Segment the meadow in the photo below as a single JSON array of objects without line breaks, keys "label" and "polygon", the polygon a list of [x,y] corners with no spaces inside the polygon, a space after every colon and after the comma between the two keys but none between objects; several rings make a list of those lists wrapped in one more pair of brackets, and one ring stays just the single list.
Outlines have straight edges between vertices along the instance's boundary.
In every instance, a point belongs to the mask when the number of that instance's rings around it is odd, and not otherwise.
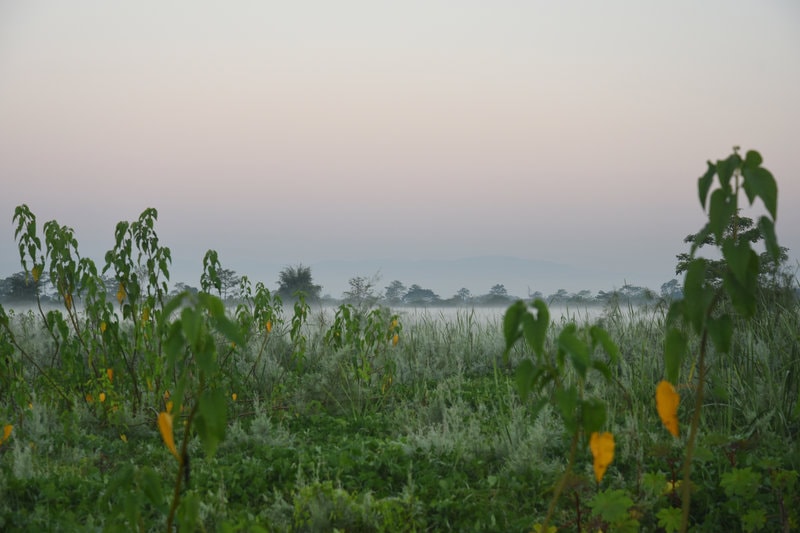
[{"label": "meadow", "polygon": [[108,291],[94,262],[80,256],[73,231],[53,221],[45,224],[43,246],[34,214],[21,205],[14,216],[22,264],[35,280],[46,271],[62,297],[62,309],[0,310],[0,531],[632,531],[792,531],[800,527],[800,447],[800,307],[792,292],[768,291],[759,284],[760,260],[747,241],[737,239],[735,199],[741,191],[763,200],[771,216],[758,222],[769,252],[774,251],[774,199],[758,155],[733,156],[716,164],[698,181],[704,209],[713,176],[721,180],[709,203],[709,222],[702,237],[714,238],[730,268],[721,273],[692,251],[684,282],[684,298],[643,307],[608,306],[597,316],[552,314],[543,301],[516,302],[495,317],[468,309],[445,313],[344,305],[322,311],[303,301],[283,302],[262,285],[243,278],[239,305],[227,308],[219,297],[219,259],[212,250],[205,256],[201,292],[167,296],[170,254],[155,234],[156,211],[148,208],[137,221],[119,223],[103,269],[118,281],[115,295]]}]

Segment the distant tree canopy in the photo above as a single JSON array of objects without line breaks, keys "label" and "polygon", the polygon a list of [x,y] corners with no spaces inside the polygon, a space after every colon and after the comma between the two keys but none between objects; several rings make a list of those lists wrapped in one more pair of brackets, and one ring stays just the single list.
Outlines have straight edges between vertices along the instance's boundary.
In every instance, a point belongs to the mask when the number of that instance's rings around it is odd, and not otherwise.
[{"label": "distant tree canopy", "polygon": [[41,279],[37,282],[34,281],[31,275],[24,272],[18,272],[4,279],[0,280],[0,299],[10,302],[35,302],[38,287],[43,283]]},{"label": "distant tree canopy", "polygon": [[313,283],[311,268],[300,264],[293,266],[288,266],[279,273],[278,288],[277,294],[284,300],[296,299],[301,292],[308,301],[319,300],[322,287]]},{"label": "distant tree canopy", "polygon": [[351,289],[343,293],[343,297],[346,302],[362,309],[368,308],[374,305],[381,297],[375,291],[375,285],[379,279],[377,274],[371,278],[360,276],[350,278],[348,282]]},{"label": "distant tree canopy", "polygon": [[384,297],[387,303],[396,305],[403,303],[404,298],[406,291],[406,286],[398,280],[393,280],[385,289],[385,295]]},{"label": "distant tree canopy", "polygon": [[235,296],[232,291],[239,286],[241,279],[236,273],[236,272],[230,269],[225,269],[223,268],[218,271],[218,275],[220,280],[220,295],[223,299],[227,299],[228,297]]},{"label": "distant tree canopy", "polygon": [[429,305],[437,303],[440,301],[440,297],[431,290],[423,288],[417,284],[413,284],[403,298],[403,302],[408,305]]}]

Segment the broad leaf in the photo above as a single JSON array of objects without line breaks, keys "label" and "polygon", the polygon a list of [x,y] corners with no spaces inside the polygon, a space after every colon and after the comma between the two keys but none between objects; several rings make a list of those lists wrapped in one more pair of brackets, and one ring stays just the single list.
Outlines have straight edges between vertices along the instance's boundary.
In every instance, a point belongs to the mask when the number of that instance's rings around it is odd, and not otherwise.
[{"label": "broad leaf", "polygon": [[709,217],[708,228],[715,238],[718,244],[723,240],[724,233],[736,211],[735,197],[731,196],[721,189],[717,189],[711,195],[709,210]]},{"label": "broad leaf", "polygon": [[563,332],[559,335],[558,342],[559,349],[564,351],[570,356],[573,366],[580,377],[585,379],[587,370],[590,363],[589,348],[575,333],[575,329],[574,325],[570,324],[561,331]]},{"label": "broad leaf", "polygon": [[687,345],[687,340],[684,334],[679,329],[671,328],[667,333],[665,341],[664,361],[668,381],[674,383],[678,382],[679,373],[681,365],[686,353]]},{"label": "broad leaf", "polygon": [[592,398],[581,402],[582,418],[583,428],[586,435],[599,431],[606,422],[606,406],[600,399]]},{"label": "broad leaf", "polygon": [[773,221],[763,215],[759,220],[758,226],[764,238],[766,249],[773,260],[778,261],[780,258],[781,252],[778,244]]},{"label": "broad leaf", "polygon": [[592,339],[594,348],[598,344],[600,344],[609,356],[612,363],[616,363],[620,357],[620,352],[618,347],[611,338],[607,331],[597,326],[592,326],[590,329],[590,335]]},{"label": "broad leaf", "polygon": [[698,179],[698,189],[701,206],[705,210],[709,190],[713,182],[713,178],[716,171],[716,166],[709,161],[708,163],[708,168],[705,174]]},{"label": "broad leaf", "polygon": [[746,192],[751,191],[747,195],[752,205],[755,196],[760,197],[774,221],[777,216],[777,196],[778,194],[776,181],[770,171],[762,167],[751,169],[746,169],[743,171],[745,190]]},{"label": "broad leaf", "polygon": [[733,333],[733,322],[729,314],[724,314],[716,318],[709,319],[708,324],[708,328],[709,334],[714,345],[717,350],[722,353],[730,353],[731,341]]},{"label": "broad leaf", "polygon": [[200,397],[198,407],[198,414],[196,420],[197,431],[207,456],[211,457],[215,452],[220,442],[224,439],[227,420],[227,411],[226,398],[224,394],[217,390],[208,390]]}]

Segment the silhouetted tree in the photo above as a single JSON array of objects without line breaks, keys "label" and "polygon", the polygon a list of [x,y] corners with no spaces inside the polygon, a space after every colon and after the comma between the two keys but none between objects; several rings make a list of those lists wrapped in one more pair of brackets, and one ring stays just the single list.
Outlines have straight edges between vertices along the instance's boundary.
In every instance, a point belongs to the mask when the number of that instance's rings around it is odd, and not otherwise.
[{"label": "silhouetted tree", "polygon": [[[235,271],[223,268],[218,271],[218,275],[220,280],[221,297],[226,300],[229,296],[228,292],[239,286],[241,277],[237,276]],[[233,294],[229,295],[233,296]]]},{"label": "silhouetted tree", "polygon": [[42,281],[41,279],[37,282],[34,281],[31,275],[24,272],[18,272],[0,281],[0,296],[4,301],[15,302],[36,302],[37,287],[41,285]]},{"label": "silhouetted tree", "polygon": [[460,288],[456,294],[456,298],[463,303],[468,303],[472,300],[472,295],[470,290],[466,288]]},{"label": "silhouetted tree", "polygon": [[432,290],[423,288],[417,284],[413,284],[408,290],[403,299],[404,303],[411,305],[428,305],[440,302],[440,297],[433,292]]},{"label": "silhouetted tree", "polygon": [[378,301],[379,296],[375,294],[374,288],[379,276],[377,274],[371,278],[359,276],[352,278],[348,281],[350,290],[344,292],[343,295],[345,301],[357,307],[363,311],[374,305]]},{"label": "silhouetted tree", "polygon": [[388,304],[392,305],[396,305],[402,303],[406,292],[406,286],[398,280],[393,280],[389,286],[385,287],[385,299]]},{"label": "silhouetted tree", "polygon": [[298,293],[302,292],[308,301],[317,300],[319,299],[322,287],[313,283],[311,268],[300,264],[296,266],[288,266],[279,273],[278,290],[278,295],[284,300],[297,299]]}]

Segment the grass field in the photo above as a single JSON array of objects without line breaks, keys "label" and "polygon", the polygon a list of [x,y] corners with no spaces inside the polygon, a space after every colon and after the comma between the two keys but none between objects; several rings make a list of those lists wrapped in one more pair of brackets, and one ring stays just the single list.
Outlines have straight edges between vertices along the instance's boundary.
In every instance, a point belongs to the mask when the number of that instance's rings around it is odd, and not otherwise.
[{"label": "grass field", "polygon": [[[563,467],[570,437],[551,405],[533,414],[535,399],[549,394],[545,389],[522,402],[515,386],[514,368],[530,354],[520,345],[513,349],[507,366],[502,356],[506,346],[501,318],[464,309],[456,313],[400,313],[400,337],[363,342],[369,319],[390,325],[393,314],[387,310],[352,316],[349,322],[361,324],[360,336],[338,345],[325,336],[334,326],[334,314],[309,310],[298,335],[292,335],[290,319],[251,333],[244,345],[233,345],[216,334],[220,366],[215,382],[224,397],[225,433],[213,455],[207,454],[197,433],[187,439],[188,473],[183,474],[174,524],[186,531],[532,531],[542,522]],[[101,381],[85,370],[82,383],[62,359],[76,333],[53,337],[37,313],[8,314],[13,343],[7,335],[3,357],[22,359],[20,374],[4,376],[0,421],[14,428],[0,448],[0,531],[164,531],[180,467],[159,433],[158,414],[165,409],[166,383],[150,384],[139,403],[130,400],[131,387],[119,358]],[[749,323],[737,324],[731,356],[707,362],[717,368],[708,386],[693,476],[692,520],[696,531],[777,531],[798,526],[798,429],[800,312],[797,307],[772,308]],[[585,387],[606,400],[609,430],[617,439],[614,461],[600,484],[592,474],[592,455],[582,446],[551,523],[561,531],[670,531],[677,500],[684,439],[674,439],[658,421],[653,390],[663,375],[664,307],[607,309],[596,319],[617,343],[622,356],[612,368],[612,381],[589,380]],[[568,319],[558,316],[547,337],[551,346]],[[688,403],[693,393],[689,378],[679,391]],[[175,416],[176,434],[189,417],[185,412]],[[119,335],[137,328],[121,319]],[[682,376],[691,376],[693,362],[688,360]],[[302,336],[303,354],[298,358],[297,344]],[[580,329],[590,324],[578,317]]]}]

